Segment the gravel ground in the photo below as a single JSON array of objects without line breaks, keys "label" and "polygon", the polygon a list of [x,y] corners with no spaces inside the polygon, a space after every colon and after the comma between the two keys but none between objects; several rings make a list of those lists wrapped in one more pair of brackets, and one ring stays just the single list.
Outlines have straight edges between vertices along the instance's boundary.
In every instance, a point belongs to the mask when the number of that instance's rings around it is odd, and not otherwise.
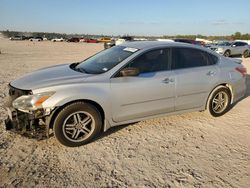
[{"label": "gravel ground", "polygon": [[[45,42],[11,41],[0,38],[0,94],[0,187],[242,187],[250,187],[250,113],[249,109],[250,101],[250,78],[248,74],[248,90],[246,98],[241,101],[230,111],[221,118],[212,118],[204,112],[197,112],[148,120],[129,125],[116,127],[103,134],[96,140],[88,145],[77,148],[67,148],[59,144],[54,137],[40,141],[24,137],[4,130],[2,124],[6,114],[3,105],[7,90],[7,86],[10,81],[26,73],[39,68],[55,64],[79,61],[103,49],[103,44],[68,43],[64,42],[60,43]],[[243,61],[250,72],[250,58]]]}]

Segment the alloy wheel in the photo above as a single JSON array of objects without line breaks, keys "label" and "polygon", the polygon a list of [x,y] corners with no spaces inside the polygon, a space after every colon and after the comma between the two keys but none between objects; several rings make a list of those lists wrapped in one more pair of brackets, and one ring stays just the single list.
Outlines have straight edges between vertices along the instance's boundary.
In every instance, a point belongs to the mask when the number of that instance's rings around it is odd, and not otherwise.
[{"label": "alloy wheel", "polygon": [[212,110],[216,113],[220,113],[224,111],[227,107],[229,102],[229,98],[227,93],[223,91],[221,91],[217,93],[214,97],[212,101]]},{"label": "alloy wheel", "polygon": [[80,142],[85,140],[91,135],[94,130],[95,126],[95,121],[92,115],[87,112],[83,111],[79,111],[69,115],[65,120],[62,127],[64,136],[69,140],[73,142]]}]

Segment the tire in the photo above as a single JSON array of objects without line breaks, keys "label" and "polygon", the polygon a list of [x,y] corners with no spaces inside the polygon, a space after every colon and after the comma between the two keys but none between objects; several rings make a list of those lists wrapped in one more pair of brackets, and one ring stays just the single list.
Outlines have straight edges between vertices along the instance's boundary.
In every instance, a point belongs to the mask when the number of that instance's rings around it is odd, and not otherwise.
[{"label": "tire", "polygon": [[242,56],[244,57],[242,58],[247,58],[249,55],[249,50],[246,50],[244,51]]},{"label": "tire", "polygon": [[229,57],[231,54],[230,50],[226,50],[223,55],[226,57]]},{"label": "tire", "polygon": [[218,117],[223,115],[229,110],[231,103],[231,94],[230,90],[227,87],[221,86],[219,87],[218,87],[211,93],[207,103],[207,109],[211,116],[212,115],[214,117]]},{"label": "tire", "polygon": [[101,116],[99,112],[93,105],[83,102],[77,102],[69,105],[65,107],[60,111],[55,119],[53,130],[56,138],[59,142],[65,146],[71,147],[75,147],[83,145],[88,143],[100,133],[102,125],[102,121]]}]

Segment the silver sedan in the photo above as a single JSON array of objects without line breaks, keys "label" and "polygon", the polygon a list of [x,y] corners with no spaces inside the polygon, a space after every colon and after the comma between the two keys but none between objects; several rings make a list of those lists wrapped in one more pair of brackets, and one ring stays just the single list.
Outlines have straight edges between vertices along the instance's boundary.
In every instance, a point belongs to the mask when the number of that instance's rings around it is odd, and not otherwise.
[{"label": "silver sedan", "polygon": [[6,120],[6,128],[25,131],[36,130],[44,126],[48,136],[52,129],[55,136],[60,143],[66,146],[78,146],[88,143],[102,131],[106,131],[111,127],[156,117],[194,111],[202,111],[206,110],[213,116],[217,117],[226,113],[232,104],[239,100],[246,94],[246,69],[240,64],[204,48],[192,45],[180,43],[154,42],[136,42],[124,43],[101,52],[81,62],[54,66],[32,72],[10,83],[9,96],[9,101],[7,108],[9,116]]}]

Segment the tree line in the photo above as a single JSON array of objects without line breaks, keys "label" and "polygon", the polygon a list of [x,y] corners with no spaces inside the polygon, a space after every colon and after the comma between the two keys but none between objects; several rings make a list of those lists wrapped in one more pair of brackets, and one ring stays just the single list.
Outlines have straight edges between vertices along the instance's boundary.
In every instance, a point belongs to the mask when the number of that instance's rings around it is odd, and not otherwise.
[{"label": "tree line", "polygon": [[[101,35],[81,34],[70,34],[60,33],[40,32],[26,32],[14,31],[4,30],[6,31],[1,31],[5,37],[19,36],[34,37],[45,37],[48,39],[57,38],[61,38],[82,37],[86,38],[97,37],[102,37],[107,35]],[[231,35],[221,36],[207,36],[198,34],[198,35],[175,35],[168,36],[170,35],[165,35],[161,37],[157,37],[153,36],[149,38],[163,38],[167,39],[176,38],[180,38],[193,39],[200,38],[209,40],[213,41],[214,40],[237,40],[235,39],[242,40],[250,40],[250,34],[246,33],[247,34],[243,34],[239,32],[237,32]],[[141,36],[136,36],[139,37]]]},{"label": "tree line", "polygon": [[39,32],[27,32],[15,31],[3,30],[5,31],[0,31],[4,36],[9,38],[15,36],[35,37],[40,37],[50,39],[48,40],[55,38],[68,38],[75,37],[82,38],[80,37],[89,38],[96,36],[100,36],[101,37],[104,35],[100,35],[82,34],[69,34],[61,33]]},{"label": "tree line", "polygon": [[221,36],[210,36],[198,35],[200,34],[196,35],[184,35],[168,36],[164,36],[162,37],[168,39],[175,38],[182,38],[193,39],[200,38],[213,41],[214,40],[250,40],[250,34],[246,33],[247,34],[242,34],[239,32],[237,32],[231,35]]}]

